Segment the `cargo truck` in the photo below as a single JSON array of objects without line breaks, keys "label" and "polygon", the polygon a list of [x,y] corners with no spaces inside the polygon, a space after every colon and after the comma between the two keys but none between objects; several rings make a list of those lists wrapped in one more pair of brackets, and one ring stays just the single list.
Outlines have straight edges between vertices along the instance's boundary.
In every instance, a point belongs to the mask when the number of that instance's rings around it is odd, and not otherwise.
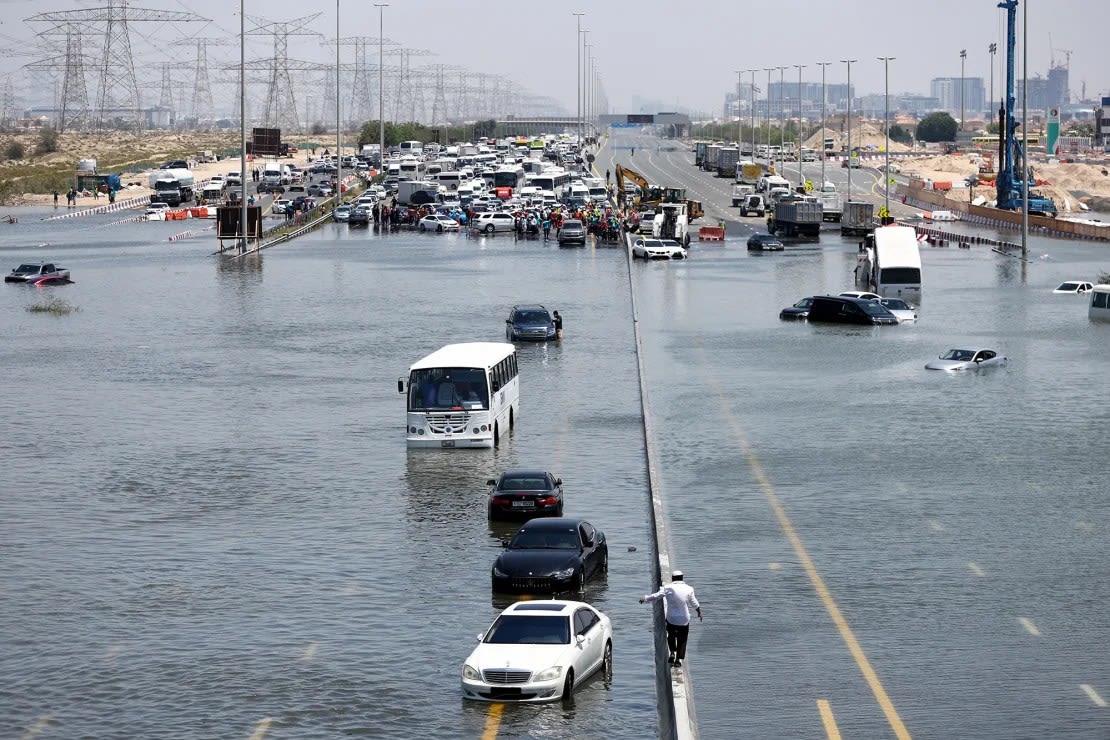
[{"label": "cargo truck", "polygon": [[722,147],[718,153],[718,159],[716,173],[718,177],[727,177],[735,179],[736,175],[736,166],[739,159],[739,149],[736,147]]},{"label": "cargo truck", "polygon": [[870,203],[849,201],[844,203],[841,221],[841,235],[865,235],[871,233],[874,229],[874,206]]},{"label": "cargo truck", "polygon": [[794,200],[777,203],[767,221],[767,231],[773,235],[780,231],[786,237],[804,236],[814,238],[818,238],[822,221],[821,204],[815,201]]},{"label": "cargo truck", "polygon": [[695,166],[700,168],[703,164],[707,147],[708,147],[709,142],[700,141],[695,143]]},{"label": "cargo truck", "polygon": [[173,168],[175,169],[159,169],[151,175],[148,181],[150,188],[154,190],[150,200],[151,203],[165,203],[173,208],[193,200],[194,195],[193,190],[195,182],[195,175],[188,169]]},{"label": "cargo truck", "polygon": [[820,191],[816,193],[817,200],[822,204],[823,214],[823,220],[828,221],[841,222],[843,211],[843,197],[838,191],[833,183],[825,182]]},{"label": "cargo truck", "polygon": [[763,165],[750,161],[739,161],[737,164],[737,181],[744,184],[755,186],[759,183],[760,178],[763,177],[765,171]]},{"label": "cargo truck", "polygon": [[702,163],[702,169],[708,171],[716,172],[719,153],[722,148],[719,144],[711,144],[707,146],[705,156]]}]

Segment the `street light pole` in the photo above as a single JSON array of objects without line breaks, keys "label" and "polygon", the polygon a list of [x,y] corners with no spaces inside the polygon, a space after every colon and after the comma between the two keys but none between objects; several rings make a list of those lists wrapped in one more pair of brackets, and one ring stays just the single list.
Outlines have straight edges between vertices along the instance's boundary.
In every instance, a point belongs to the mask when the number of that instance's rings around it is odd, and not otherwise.
[{"label": "street light pole", "polygon": [[889,130],[890,126],[889,121],[889,61],[894,60],[894,57],[879,57],[878,59],[884,62],[884,98],[885,102],[884,113],[884,125],[886,137],[885,146],[885,165],[884,169],[885,177],[885,204],[886,216],[890,217],[890,139]]},{"label": "street light pole", "polygon": [[767,73],[767,87],[765,92],[766,100],[766,141],[768,170],[774,166],[771,158],[770,147],[772,139],[770,130],[771,112],[771,97],[770,93],[771,77],[771,73],[775,68],[763,68]]},{"label": "street light pole", "polygon": [[1029,155],[1028,142],[1027,110],[1028,100],[1028,5],[1027,1],[1023,6],[1023,16],[1022,25],[1023,37],[1022,42],[1023,60],[1022,64],[1023,72],[1022,101],[1022,135],[1023,141],[1021,163],[1022,197],[1022,261],[1023,275],[1028,256],[1029,207],[1028,196],[1029,173],[1028,160]]},{"label": "street light pole", "polygon": [[386,3],[374,3],[375,7],[379,8],[379,129],[379,172],[384,171],[385,165],[384,134],[384,75],[383,71],[384,55],[384,8],[390,5]]},{"label": "street light pole", "polygon": [[738,155],[742,138],[742,118],[740,105],[741,93],[741,76],[745,70],[736,70],[737,78],[737,94],[736,99],[737,121],[737,141]]},{"label": "street light pole", "polygon": [[826,107],[827,100],[826,87],[826,67],[830,65],[830,62],[820,62],[815,63],[822,68],[822,93],[821,124],[820,128],[821,134],[821,186],[822,190],[826,181],[825,169],[826,151],[825,145]]},{"label": "street light pole", "polygon": [[758,69],[751,69],[747,70],[751,75],[751,88],[750,92],[751,106],[752,138],[752,144],[751,161],[755,163],[756,137],[756,124],[755,101],[755,91],[754,76]]},{"label": "street light pole", "polygon": [[337,127],[336,136],[337,168],[335,197],[338,203],[342,203],[342,164],[341,145],[342,141],[341,134],[340,95],[340,51],[341,47],[340,38],[340,0],[336,0],[336,86],[336,121]]},{"label": "street light pole", "polygon": [[240,239],[238,250],[240,254],[246,253],[248,244],[248,216],[246,190],[246,183],[248,175],[246,168],[246,117],[245,94],[245,17],[244,0],[240,0],[240,67],[239,72],[241,157],[240,168]]},{"label": "street light pole", "polygon": [[576,76],[576,103],[577,107],[576,120],[576,128],[578,136],[578,146],[580,151],[582,147],[581,124],[581,84],[581,55],[580,51],[581,37],[581,17],[586,14],[582,12],[576,12],[572,13],[576,18],[576,48],[575,52],[577,69]]},{"label": "street light pole", "polygon": [[852,91],[850,79],[851,64],[859,60],[853,59],[840,60],[847,65],[847,165],[848,163],[847,185],[848,201],[851,201],[852,194],[851,181],[852,159],[851,136],[851,119],[852,97]]},{"label": "street light pole", "polygon": [[587,35],[590,31],[587,29],[582,29],[582,59],[581,63],[582,71],[582,119],[580,123],[581,128],[581,132],[580,136],[584,139],[586,135],[586,128],[585,124],[586,108],[585,100],[586,96],[587,78],[586,66],[587,62],[586,50],[588,46],[586,42]]},{"label": "street light pole", "polygon": [[990,102],[988,108],[988,124],[993,122],[993,117],[994,87],[995,55],[997,51],[997,43],[990,43],[988,49],[991,61],[990,65],[991,69],[990,86]]},{"label": "street light pole", "polygon": [[783,177],[784,169],[784,155],[785,133],[785,102],[784,71],[787,66],[780,66],[776,67],[780,72],[780,90],[779,113],[780,135],[779,168],[779,175]]},{"label": "street light pole", "polygon": [[805,64],[795,64],[794,67],[798,72],[798,187],[805,187],[806,180],[801,172],[801,70],[807,69]]},{"label": "street light pole", "polygon": [[[966,49],[960,50],[961,66],[960,91],[960,123],[959,130],[961,133],[964,129],[965,117],[965,71]],[[959,135],[957,135],[957,140],[959,139]]]}]

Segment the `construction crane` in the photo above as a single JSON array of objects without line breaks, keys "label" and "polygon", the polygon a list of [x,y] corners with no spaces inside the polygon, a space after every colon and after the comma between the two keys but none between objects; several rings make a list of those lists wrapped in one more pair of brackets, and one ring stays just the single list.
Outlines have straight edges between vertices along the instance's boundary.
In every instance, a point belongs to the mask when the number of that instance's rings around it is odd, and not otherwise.
[{"label": "construction crane", "polygon": [[1022,176],[1026,179],[1028,188],[1028,213],[1055,217],[1057,213],[1056,205],[1051,199],[1031,191],[1035,181],[1027,164],[1026,153],[1020,139],[1017,135],[1018,122],[1015,116],[1015,58],[1016,36],[1016,10],[1019,0],[1004,0],[996,6],[1007,11],[1006,68],[1005,104],[999,111],[1000,127],[996,206],[1001,210],[1020,210],[1024,208]]},{"label": "construction crane", "polygon": [[[618,205],[623,206],[626,201],[631,201],[633,205],[656,206],[662,203],[685,203],[690,222],[704,215],[701,202],[686,199],[686,188],[650,185],[645,177],[632,169],[616,164],[615,169]],[[633,183],[639,188],[640,194],[638,198],[628,198],[625,192],[626,181]]]}]

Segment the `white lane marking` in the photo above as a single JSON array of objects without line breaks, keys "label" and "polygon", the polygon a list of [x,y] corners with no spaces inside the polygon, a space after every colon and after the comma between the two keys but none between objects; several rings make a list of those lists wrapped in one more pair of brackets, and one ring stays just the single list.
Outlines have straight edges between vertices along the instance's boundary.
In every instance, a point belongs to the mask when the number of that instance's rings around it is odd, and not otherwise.
[{"label": "white lane marking", "polygon": [[267,717],[261,720],[256,727],[248,740],[263,740],[272,722],[272,718]]},{"label": "white lane marking", "polygon": [[1025,628],[1027,632],[1034,636],[1040,636],[1041,634],[1037,627],[1033,624],[1031,620],[1023,617],[1018,620],[1021,625]]},{"label": "white lane marking", "polygon": [[351,581],[340,590],[340,595],[347,596],[357,595],[359,592],[359,586],[357,581]]},{"label": "white lane marking", "polygon": [[935,520],[927,520],[931,528],[936,531],[944,531],[944,525],[939,522]]},{"label": "white lane marking", "polygon": [[1081,531],[1087,532],[1091,532],[1094,530],[1094,526],[1086,521],[1081,521],[1076,524],[1076,528]]},{"label": "white lane marking", "polygon": [[769,568],[773,571],[781,570],[783,564],[776,562],[769,563]]},{"label": "white lane marking", "polygon": [[30,740],[38,736],[42,731],[48,727],[51,721],[51,717],[47,716],[42,716],[32,725],[31,725],[21,737],[21,740]]},{"label": "white lane marking", "polygon": [[1107,702],[1098,693],[1093,687],[1087,684],[1080,684],[1081,689],[1091,700],[1097,707],[1107,707]]},{"label": "white lane marking", "polygon": [[968,562],[967,566],[970,571],[975,575],[981,577],[985,576],[984,570],[977,564],[973,562]]},{"label": "white lane marking", "polygon": [[125,648],[124,643],[117,643],[110,648],[103,656],[103,660],[112,660],[121,654]]},{"label": "white lane marking", "polygon": [[300,660],[305,661],[311,660],[316,654],[319,644],[320,643],[314,641],[308,643],[300,659]]}]

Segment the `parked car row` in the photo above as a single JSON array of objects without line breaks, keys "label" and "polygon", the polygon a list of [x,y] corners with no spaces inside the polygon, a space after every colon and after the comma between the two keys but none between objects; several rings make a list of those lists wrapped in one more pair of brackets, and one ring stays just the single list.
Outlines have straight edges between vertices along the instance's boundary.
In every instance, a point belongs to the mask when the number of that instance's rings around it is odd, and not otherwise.
[{"label": "parked car row", "polygon": [[846,291],[834,296],[812,296],[804,298],[780,311],[779,318],[785,320],[799,320],[806,319],[812,322],[822,322],[873,325],[890,325],[916,321],[918,317],[916,308],[900,298],[886,298],[874,293],[859,291]]}]

